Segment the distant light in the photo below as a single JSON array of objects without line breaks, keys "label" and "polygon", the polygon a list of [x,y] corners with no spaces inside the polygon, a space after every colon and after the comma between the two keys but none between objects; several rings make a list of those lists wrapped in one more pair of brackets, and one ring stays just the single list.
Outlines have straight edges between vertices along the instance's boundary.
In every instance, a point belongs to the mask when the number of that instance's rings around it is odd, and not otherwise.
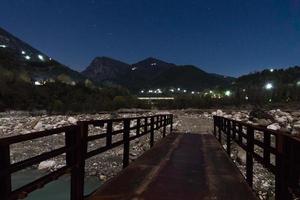
[{"label": "distant light", "polygon": [[138,68],[136,67],[132,67],[131,70],[134,71]]},{"label": "distant light", "polygon": [[23,55],[27,53],[25,51],[21,51],[22,56]]},{"label": "distant light", "polygon": [[42,55],[38,55],[38,58],[42,61],[44,61],[44,57]]},{"label": "distant light", "polygon": [[188,90],[183,90],[184,93],[188,92],[186,91]]},{"label": "distant light", "polygon": [[299,81],[295,84],[298,86],[300,86],[300,81]]},{"label": "distant light", "polygon": [[170,92],[174,92],[174,89],[170,89]]},{"label": "distant light", "polygon": [[245,100],[248,100],[250,98],[247,96],[246,95]]},{"label": "distant light", "polygon": [[180,91],[181,89],[182,88],[177,88],[177,91]]},{"label": "distant light", "polygon": [[244,92],[247,90],[245,89],[241,90]]},{"label": "distant light", "polygon": [[271,69],[268,71],[273,72],[274,72],[274,69]]},{"label": "distant light", "polygon": [[273,88],[273,84],[272,83],[268,83],[265,85],[265,89],[270,90]]},{"label": "distant light", "polygon": [[269,102],[272,102],[272,99],[269,99]]},{"label": "distant light", "polygon": [[193,92],[192,90],[191,94],[195,94],[194,90]]},{"label": "distant light", "polygon": [[4,45],[0,45],[1,48],[6,48],[8,46]]},{"label": "distant light", "polygon": [[38,81],[36,81],[35,80],[34,85],[39,86],[43,84]]},{"label": "distant light", "polygon": [[158,64],[156,63],[151,63],[151,66],[156,66]]},{"label": "distant light", "polygon": [[176,98],[172,97],[138,97],[139,100],[173,100]]},{"label": "distant light", "polygon": [[158,88],[158,89],[155,90],[154,93],[161,94],[162,92],[162,90]]},{"label": "distant light", "polygon": [[50,56],[49,60],[51,61],[52,59]]},{"label": "distant light", "polygon": [[25,58],[26,60],[30,60],[32,58],[28,55],[26,55]]},{"label": "distant light", "polygon": [[144,90],[141,90],[141,93],[144,93]]},{"label": "distant light", "polygon": [[211,94],[214,92],[211,90],[208,92]]},{"label": "distant light", "polygon": [[153,93],[153,90],[148,90],[148,93]]},{"label": "distant light", "polygon": [[230,96],[231,95],[231,91],[227,90],[226,92],[225,90],[225,96]]}]

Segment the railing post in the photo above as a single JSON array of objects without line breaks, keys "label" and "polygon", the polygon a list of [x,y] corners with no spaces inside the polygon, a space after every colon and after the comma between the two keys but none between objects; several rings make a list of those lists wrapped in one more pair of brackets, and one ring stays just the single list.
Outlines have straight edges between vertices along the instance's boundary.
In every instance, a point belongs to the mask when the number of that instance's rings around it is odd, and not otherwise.
[{"label": "railing post", "polygon": [[271,143],[270,138],[270,133],[269,133],[265,131],[264,130],[263,136],[264,134],[263,143],[264,143],[263,154],[264,165],[267,169],[269,167],[270,163],[270,147]]},{"label": "railing post", "polygon": [[246,179],[249,185],[252,187],[253,183],[253,159],[254,141],[254,129],[252,127],[248,126],[247,129],[247,145],[246,162]]},{"label": "railing post", "polygon": [[239,124],[238,127],[238,143],[241,144],[242,144],[242,138],[243,128],[241,124]]},{"label": "railing post", "polygon": [[223,118],[219,117],[218,116],[219,120],[219,126],[218,130],[219,138],[218,138],[220,145],[222,142],[222,132],[223,122]]},{"label": "railing post", "polygon": [[136,127],[137,125],[136,135],[140,135],[140,120],[142,119],[138,118],[137,121],[137,123]]},{"label": "railing post", "polygon": [[236,139],[236,122],[234,121],[232,121],[231,130],[232,128],[232,137],[235,142]]},{"label": "railing post", "polygon": [[144,119],[145,123],[144,130],[145,135],[146,134],[148,130],[148,118],[146,116]]},{"label": "railing post", "polygon": [[[83,200],[84,198],[84,188],[85,166],[85,159],[87,148],[88,124],[82,122],[78,122],[78,125],[74,132],[66,132],[66,145],[72,146],[73,145],[74,149],[69,155],[67,153],[67,164],[71,165],[72,166],[71,173],[71,199],[74,200]],[[72,142],[73,144],[69,144]]]},{"label": "railing post", "polygon": [[174,132],[173,131],[173,115],[170,115],[170,133]]},{"label": "railing post", "polygon": [[6,200],[8,200],[11,192],[11,175],[9,171],[10,161],[10,152],[9,145],[7,144],[0,144],[0,173],[1,171],[0,178],[0,191],[1,199]]},{"label": "railing post", "polygon": [[166,135],[166,124],[167,126],[166,120],[167,120],[166,116],[163,116],[163,137],[167,136]]},{"label": "railing post", "polygon": [[111,146],[112,142],[112,121],[108,121],[110,122],[107,122],[107,130],[106,135],[107,133],[106,138],[106,144],[109,148]]},{"label": "railing post", "polygon": [[129,138],[130,136],[130,119],[124,119],[124,128],[123,139],[124,143],[123,156],[123,169],[127,167],[129,164],[129,158],[130,142]]},{"label": "railing post", "polygon": [[288,200],[292,199],[291,195],[289,194],[288,189],[289,184],[288,179],[289,178],[287,174],[288,172],[288,163],[286,162],[287,156],[289,156],[287,152],[287,145],[286,143],[287,141],[284,135],[280,134],[276,134],[276,148],[277,152],[276,159],[276,164],[275,183],[275,199],[278,200]]},{"label": "railing post", "polygon": [[154,117],[151,117],[151,122],[150,126],[151,124],[150,135],[150,147],[153,147],[154,143]]},{"label": "railing post", "polygon": [[231,122],[232,121],[228,120],[226,126],[227,127],[226,130],[226,137],[227,135],[226,143],[227,149],[226,148],[227,152],[227,153],[230,157],[231,151]]}]

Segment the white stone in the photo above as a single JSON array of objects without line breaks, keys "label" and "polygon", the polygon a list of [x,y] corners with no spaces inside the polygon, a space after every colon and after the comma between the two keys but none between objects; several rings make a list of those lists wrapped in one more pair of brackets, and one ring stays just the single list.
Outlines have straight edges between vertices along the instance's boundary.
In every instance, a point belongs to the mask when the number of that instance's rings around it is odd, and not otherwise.
[{"label": "white stone", "polygon": [[50,160],[48,161],[44,161],[39,164],[38,169],[41,170],[48,170],[54,167],[56,163],[54,160]]},{"label": "white stone", "polygon": [[277,123],[272,123],[274,124],[269,124],[271,125],[267,126],[267,129],[276,130],[278,130],[282,127]]},{"label": "white stone", "polygon": [[77,123],[77,119],[76,119],[73,117],[69,117],[68,120],[68,122],[72,124],[76,124]]},{"label": "white stone", "polygon": [[43,126],[42,122],[38,122],[34,127],[35,130],[40,130],[44,127]]}]

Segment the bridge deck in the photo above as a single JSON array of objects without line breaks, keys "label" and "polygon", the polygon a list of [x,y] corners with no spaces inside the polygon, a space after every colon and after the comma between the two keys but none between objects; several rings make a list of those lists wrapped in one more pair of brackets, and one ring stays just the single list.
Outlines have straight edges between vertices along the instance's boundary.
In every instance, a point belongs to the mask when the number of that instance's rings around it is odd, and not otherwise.
[{"label": "bridge deck", "polygon": [[208,134],[179,134],[175,133],[168,136],[157,144],[123,171],[117,176],[106,183],[89,197],[88,196],[87,200],[142,199],[169,200],[182,199],[197,199],[248,200],[257,199],[238,170],[213,136]]}]

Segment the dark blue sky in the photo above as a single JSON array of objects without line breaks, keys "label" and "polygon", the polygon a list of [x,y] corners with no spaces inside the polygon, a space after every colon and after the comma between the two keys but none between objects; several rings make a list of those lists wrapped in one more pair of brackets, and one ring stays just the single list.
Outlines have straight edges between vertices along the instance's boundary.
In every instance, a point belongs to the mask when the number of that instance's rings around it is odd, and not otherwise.
[{"label": "dark blue sky", "polygon": [[0,19],[0,26],[52,57],[77,70],[81,70],[86,67],[95,56],[108,56],[132,63],[150,56],[156,57],[171,62],[179,64],[193,64],[207,71],[222,74],[236,76],[253,71],[271,67],[275,68],[291,66],[300,64],[300,0],[80,0],[1,0]]}]

